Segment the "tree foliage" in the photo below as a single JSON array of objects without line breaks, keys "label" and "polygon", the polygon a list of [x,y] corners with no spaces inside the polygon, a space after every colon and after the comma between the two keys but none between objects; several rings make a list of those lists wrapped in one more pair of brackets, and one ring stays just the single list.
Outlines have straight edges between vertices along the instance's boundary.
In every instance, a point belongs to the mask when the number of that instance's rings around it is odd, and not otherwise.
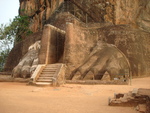
[{"label": "tree foliage", "polygon": [[29,28],[29,23],[30,25],[29,21],[29,17],[27,16],[16,16],[13,20],[12,22],[11,20],[9,25],[3,25],[3,23],[0,27],[1,27],[0,30],[0,39],[5,39],[7,38],[9,40],[15,40],[17,42],[21,40],[22,40],[23,35],[24,37],[31,34],[32,33],[30,29]]},{"label": "tree foliage", "polygon": [[9,49],[5,50],[4,50],[0,52],[0,71],[3,71],[4,66],[7,59],[8,55],[10,51]]},{"label": "tree foliage", "polygon": [[28,16],[16,16],[13,20],[12,22],[10,19],[10,24],[6,25],[8,24],[3,25],[5,24],[1,24],[0,27],[0,47],[1,45],[0,52],[0,71],[1,71],[6,61],[8,55],[14,43],[16,43],[22,40],[23,38],[24,37],[25,37],[31,34],[32,33],[30,29],[29,28],[29,23],[30,25],[29,18]]}]

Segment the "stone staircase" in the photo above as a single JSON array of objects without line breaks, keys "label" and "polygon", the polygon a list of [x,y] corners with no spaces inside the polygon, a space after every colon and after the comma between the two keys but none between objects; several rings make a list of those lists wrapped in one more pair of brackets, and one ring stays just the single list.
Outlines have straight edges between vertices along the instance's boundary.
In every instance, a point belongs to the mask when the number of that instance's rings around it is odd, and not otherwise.
[{"label": "stone staircase", "polygon": [[38,85],[42,85],[40,86],[45,85],[54,85],[52,84],[56,83],[56,81],[59,75],[60,71],[61,68],[63,64],[49,64],[47,65],[46,65],[44,69],[43,69],[39,75],[39,76],[36,77],[35,82],[34,84]]}]

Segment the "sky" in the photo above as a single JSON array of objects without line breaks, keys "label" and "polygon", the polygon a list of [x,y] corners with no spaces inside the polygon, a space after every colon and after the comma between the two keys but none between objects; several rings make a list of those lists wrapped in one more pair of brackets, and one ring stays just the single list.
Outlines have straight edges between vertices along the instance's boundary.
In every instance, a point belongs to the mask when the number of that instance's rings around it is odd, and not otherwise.
[{"label": "sky", "polygon": [[[14,17],[17,16],[18,16],[19,2],[19,0],[0,0],[0,25],[3,24],[9,24],[11,18],[12,21]],[[11,49],[13,46],[13,44],[8,44],[4,43],[8,41],[3,40],[0,40],[0,53],[3,49],[4,51],[7,47]]]},{"label": "sky", "polygon": [[19,2],[19,0],[0,0],[0,24],[8,24],[10,19],[12,20],[15,16],[18,16]]}]

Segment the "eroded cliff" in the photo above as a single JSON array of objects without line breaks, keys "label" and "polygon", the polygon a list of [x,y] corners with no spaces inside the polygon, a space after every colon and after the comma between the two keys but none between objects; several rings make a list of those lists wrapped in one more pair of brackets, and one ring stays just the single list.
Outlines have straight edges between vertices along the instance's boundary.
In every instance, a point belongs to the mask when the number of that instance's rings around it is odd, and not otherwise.
[{"label": "eroded cliff", "polygon": [[48,20],[53,13],[60,5],[63,1],[64,0],[20,0],[20,4],[19,13],[21,15],[29,16],[30,18],[30,29],[34,32],[36,32],[42,30],[43,26],[46,24],[46,20]]},{"label": "eroded cliff", "polygon": [[20,0],[20,5],[19,14],[22,15],[26,15],[31,17],[30,22],[31,22],[30,27],[33,32],[36,32],[43,29],[44,24],[52,23],[52,16],[54,17],[55,16],[59,13],[66,11],[71,13],[79,19],[84,22],[97,22],[99,23],[108,22],[112,23],[116,25],[124,24],[128,24],[135,28],[139,28],[144,30],[149,31],[150,27],[150,1],[148,0],[79,0],[30,0]]},{"label": "eroded cliff", "polygon": [[[30,29],[35,33],[43,30],[45,24],[51,24],[48,31],[44,31],[44,33],[39,39],[43,40],[40,51],[44,51],[51,47],[46,45],[47,42],[45,38],[51,42],[53,40],[53,48],[48,52],[56,55],[49,55],[52,56],[57,56],[62,59],[58,59],[56,60],[66,64],[67,66],[66,78],[72,78],[76,72],[80,73],[82,80],[88,72],[92,72],[96,78],[100,79],[107,72],[113,76],[124,74],[125,76],[126,70],[130,71],[129,73],[135,76],[142,76],[149,75],[150,65],[149,57],[150,53],[150,42],[149,38],[150,34],[149,32],[150,26],[150,0],[79,0],[20,0],[20,7],[19,11],[20,15],[25,15],[30,17]],[[24,45],[24,49],[19,48],[21,45],[15,47],[18,48],[20,53],[28,48]],[[61,51],[61,56],[59,56],[59,52],[56,48],[61,45],[63,45]],[[63,37],[63,42],[61,39],[61,35],[57,32],[62,30],[64,32]],[[40,55],[41,59],[45,59],[46,53],[44,52]],[[9,64],[13,62],[9,59],[5,67],[9,67]],[[12,51],[8,58],[11,58]],[[24,40],[24,43],[28,43],[27,41]],[[30,46],[31,42],[26,45]],[[32,40],[32,44],[36,41]],[[55,57],[51,60],[55,61]],[[20,56],[17,61],[21,58],[21,54]],[[13,51],[15,52],[16,52],[14,48]],[[71,25],[73,27],[68,27]],[[33,34],[31,37],[35,35]],[[84,59],[88,59],[87,61]],[[52,62],[57,63],[59,62]]]}]

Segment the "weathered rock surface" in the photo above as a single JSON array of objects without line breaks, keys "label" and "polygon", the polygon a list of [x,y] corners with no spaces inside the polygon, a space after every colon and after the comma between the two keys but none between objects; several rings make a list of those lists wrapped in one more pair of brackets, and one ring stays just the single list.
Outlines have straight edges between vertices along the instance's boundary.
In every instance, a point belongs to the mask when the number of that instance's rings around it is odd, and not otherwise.
[{"label": "weathered rock surface", "polygon": [[105,72],[108,72],[110,76],[111,80],[114,80],[114,78],[118,78],[118,79],[122,78],[127,79],[129,75],[129,73],[128,72],[126,77],[126,71],[129,72],[130,68],[130,64],[129,64],[127,59],[123,53],[113,45],[104,43],[105,42],[99,41],[98,41],[96,46],[93,49],[89,55],[77,69],[73,70],[73,71],[70,77],[71,80],[78,70],[81,74],[80,80],[81,79],[83,79],[86,75],[90,71],[94,73],[94,79],[102,79],[103,76]]},{"label": "weathered rock surface", "polygon": [[[106,73],[107,73],[114,76],[119,75],[123,72],[123,75],[125,72],[121,69],[125,70],[128,61],[128,67],[130,64],[130,68],[128,68],[130,74],[134,76],[148,76],[150,73],[150,48],[149,32],[150,26],[149,27],[150,17],[150,0],[79,0],[26,0],[20,0],[20,9],[19,11],[20,15],[25,15],[29,16],[31,21],[30,28],[33,32],[37,32],[43,30],[45,24],[49,24],[58,28],[67,32],[63,36],[64,39],[59,38],[61,33],[56,32],[57,30],[44,31],[43,36],[38,36],[41,38],[42,37],[42,44],[43,48],[41,48],[42,56],[40,57],[44,58],[39,63],[45,63],[46,51],[52,58],[53,63],[59,62],[67,65],[66,77],[70,79],[70,74],[76,72],[73,70],[78,70],[83,79],[87,72],[92,72],[93,76],[97,75],[98,72],[103,73],[99,77]],[[20,59],[27,53],[27,48],[32,44],[33,40],[27,44],[21,42],[17,50],[13,50],[14,53],[21,54],[20,57],[16,57],[16,62],[9,59],[9,63],[6,64],[8,68],[9,64],[13,65],[12,67],[16,66]],[[111,70],[107,69],[110,63],[108,62],[112,62],[115,71],[111,74]],[[102,47],[103,50],[98,50],[97,48],[102,46],[95,46],[100,43],[97,41],[103,42],[106,48]],[[28,75],[29,65],[25,67],[26,71],[22,68],[22,75]],[[117,47],[118,50],[114,52],[114,47]],[[58,56],[57,61],[54,57]],[[30,64],[30,59],[27,63]],[[57,48],[61,49],[59,52]],[[22,67],[18,66],[18,69]],[[106,56],[103,54],[107,54]],[[33,62],[37,62],[36,60]],[[88,61],[85,60],[88,59]]]},{"label": "weathered rock surface", "polygon": [[[149,32],[150,26],[150,1],[148,0],[79,0],[81,1],[75,0],[37,0],[20,0],[20,9],[19,11],[20,15],[26,15],[31,17],[31,22],[30,27],[33,32],[37,32],[37,31],[41,30],[46,23],[50,23],[53,21],[51,17],[52,16],[54,16],[59,13],[66,11],[71,13],[84,22],[100,22],[100,23],[104,22],[108,22],[112,23],[116,25],[124,24],[128,24],[135,28],[139,28],[145,30]],[[87,13],[87,18],[86,16]]]},{"label": "weathered rock surface", "polygon": [[42,29],[46,22],[46,20],[48,20],[52,14],[58,7],[63,1],[64,0],[20,0],[20,4],[19,13],[21,15],[25,15],[31,17],[31,21],[30,28],[33,32],[36,32],[42,30]]},{"label": "weathered rock surface", "polygon": [[19,62],[28,51],[28,48],[37,41],[41,40],[42,34],[42,32],[38,32],[34,33],[31,35],[27,37],[26,38],[26,39],[22,41],[15,45],[9,54],[9,55],[6,62],[4,69],[4,71],[9,72],[11,72],[16,65],[18,65]]},{"label": "weathered rock surface", "polygon": [[140,88],[138,89],[133,89],[133,91],[128,92],[130,93],[120,94],[122,93],[116,94],[115,93],[114,98],[110,99],[109,98],[109,103],[107,103],[111,106],[120,106],[129,107],[133,106],[131,107],[136,107],[136,110],[142,113],[150,113],[150,89],[144,89]]},{"label": "weathered rock surface", "polygon": [[[101,71],[99,70],[105,70],[102,75],[106,72],[108,65],[107,65],[110,60],[108,60],[110,57],[112,60],[116,61],[115,60],[119,62],[117,55],[116,57],[115,55],[113,59],[111,57],[116,54],[116,56],[119,52],[121,52],[129,63],[131,69],[127,68],[131,71],[128,71],[131,76],[148,76],[150,71],[149,72],[150,67],[149,63],[150,49],[149,51],[150,46],[150,42],[149,39],[150,33],[145,32],[141,30],[130,28],[132,27],[124,26],[125,25],[119,26],[120,25],[114,26],[110,26],[102,27],[98,29],[97,28],[93,29],[93,27],[86,28],[77,26],[72,24],[68,24],[68,26],[66,32],[65,52],[64,61],[68,67],[66,76],[69,77],[73,70],[73,76],[77,71],[77,75],[88,75],[88,72],[93,71],[93,75],[95,75],[93,69]],[[111,44],[115,45],[113,46],[107,46],[110,47],[108,50],[102,46],[104,53],[99,49],[95,46],[98,44],[98,41],[101,41],[105,43]],[[105,58],[103,59],[108,58],[106,63],[105,64],[103,60],[98,63],[98,60]],[[115,46],[118,47],[118,51],[116,51],[112,53],[111,52]],[[107,66],[104,68],[106,69],[101,69],[101,66]],[[91,53],[97,53],[98,58],[97,56]],[[96,62],[99,66],[97,66],[97,69],[96,68]],[[117,67],[117,64],[113,64],[113,65]],[[120,60],[121,63],[125,61]],[[123,66],[124,71],[126,67]],[[119,63],[119,66],[123,64]]]},{"label": "weathered rock surface", "polygon": [[18,65],[14,68],[12,72],[12,76],[16,78],[19,77],[25,78],[29,78],[36,68],[38,64],[38,54],[40,47],[40,41],[38,41],[36,42],[29,47],[28,51],[20,61]]},{"label": "weathered rock surface", "polygon": [[117,48],[123,52],[129,61],[131,66],[132,75],[134,76],[138,76],[149,75],[150,69],[150,57],[149,59],[150,53],[150,33],[142,31],[143,30],[134,29],[130,27],[126,26],[108,26],[110,27],[105,27],[98,29],[99,33],[99,39],[104,41],[110,44],[113,44],[117,46]]}]

